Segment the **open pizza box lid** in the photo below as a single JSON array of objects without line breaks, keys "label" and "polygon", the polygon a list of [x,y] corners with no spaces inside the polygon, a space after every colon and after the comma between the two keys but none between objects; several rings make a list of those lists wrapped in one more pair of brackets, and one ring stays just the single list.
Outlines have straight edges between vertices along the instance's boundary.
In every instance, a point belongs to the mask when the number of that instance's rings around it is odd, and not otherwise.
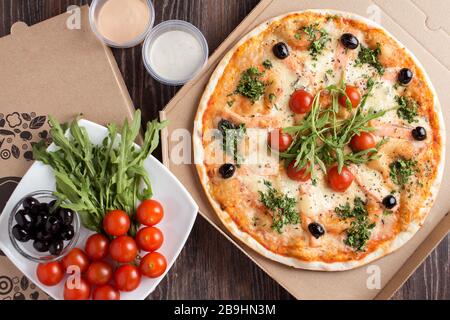
[{"label": "open pizza box lid", "polygon": [[[48,136],[48,113],[54,116],[61,122],[66,122],[81,114],[90,120],[102,124],[113,123],[122,123],[125,118],[131,118],[134,108],[127,90],[111,50],[102,44],[91,31],[88,19],[88,7],[84,6],[29,27],[20,21],[12,26],[11,34],[0,39],[0,184],[0,213],[20,180],[31,165],[30,156],[31,144]],[[0,299],[46,299],[47,295],[40,291],[22,275],[0,251]]]},{"label": "open pizza box lid", "polygon": [[[204,89],[215,67],[227,51],[247,33],[260,24],[271,18],[288,12],[309,9],[331,9],[352,12],[376,21],[384,27],[414,53],[424,66],[436,89],[441,103],[447,128],[450,128],[450,112],[446,107],[450,102],[450,96],[447,91],[450,80],[450,48],[448,44],[450,29],[450,22],[444,13],[450,12],[450,2],[441,1],[411,0],[396,1],[384,0],[363,0],[357,1],[335,0],[263,0],[222,44],[211,57],[208,64],[201,74],[181,89],[161,114],[161,119],[170,119],[170,125],[163,133],[163,161],[186,187],[198,203],[202,216],[282,286],[298,299],[388,299],[400,287],[450,230],[450,203],[446,198],[445,190],[450,190],[450,180],[444,178],[438,198],[423,227],[408,243],[396,252],[365,266],[353,270],[340,272],[315,272],[291,268],[265,258],[230,236],[216,216],[203,191],[194,166],[190,164],[192,152],[188,155],[179,154],[183,144],[191,145],[190,138],[198,105]],[[446,175],[450,158],[447,151]]]}]

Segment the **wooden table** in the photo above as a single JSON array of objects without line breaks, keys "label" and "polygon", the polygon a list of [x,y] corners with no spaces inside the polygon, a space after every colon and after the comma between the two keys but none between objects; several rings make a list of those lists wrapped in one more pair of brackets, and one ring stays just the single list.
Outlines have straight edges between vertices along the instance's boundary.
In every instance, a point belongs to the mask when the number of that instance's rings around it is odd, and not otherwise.
[{"label": "wooden table", "polygon": [[[290,295],[230,243],[202,218],[199,216],[185,247],[169,274],[149,299],[293,299]],[[154,0],[156,12],[156,23],[170,19],[180,19],[188,21],[199,27],[207,38],[211,53],[253,8],[259,0]],[[159,112],[176,93],[178,88],[164,86],[153,80],[146,72],[142,63],[140,47],[124,50],[113,50],[134,103],[136,107],[140,107],[146,120],[156,118]],[[402,288],[395,294],[394,299],[450,299],[449,244],[448,236],[419,268]],[[70,4],[82,5],[91,1],[83,0],[0,0],[0,37],[8,34],[13,23],[19,20],[31,25],[64,12]]]}]

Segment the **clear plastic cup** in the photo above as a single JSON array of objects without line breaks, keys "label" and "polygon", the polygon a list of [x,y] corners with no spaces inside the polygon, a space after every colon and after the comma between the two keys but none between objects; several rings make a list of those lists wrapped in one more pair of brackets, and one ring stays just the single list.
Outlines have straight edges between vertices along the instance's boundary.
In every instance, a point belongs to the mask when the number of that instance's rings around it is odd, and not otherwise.
[{"label": "clear plastic cup", "polygon": [[[175,86],[182,85],[196,76],[206,64],[209,56],[209,51],[207,42],[201,31],[193,25],[187,22],[180,20],[168,20],[157,25],[147,36],[144,42],[142,53],[145,68],[154,79],[164,84]],[[157,72],[153,66],[150,53],[153,45],[155,41],[158,37],[166,32],[175,31],[175,30],[187,32],[193,36],[199,43],[202,50],[202,63],[190,74],[186,77],[181,79],[168,79]]]},{"label": "clear plastic cup", "polygon": [[90,7],[89,12],[89,20],[91,28],[99,40],[111,47],[118,48],[128,48],[133,47],[141,43],[145,38],[152,28],[154,24],[155,16],[155,12],[153,4],[151,0],[147,0],[148,7],[150,13],[148,22],[144,32],[142,33],[134,39],[128,42],[119,44],[114,42],[109,39],[104,37],[99,31],[96,24],[97,18],[101,8],[107,0],[93,0]]}]

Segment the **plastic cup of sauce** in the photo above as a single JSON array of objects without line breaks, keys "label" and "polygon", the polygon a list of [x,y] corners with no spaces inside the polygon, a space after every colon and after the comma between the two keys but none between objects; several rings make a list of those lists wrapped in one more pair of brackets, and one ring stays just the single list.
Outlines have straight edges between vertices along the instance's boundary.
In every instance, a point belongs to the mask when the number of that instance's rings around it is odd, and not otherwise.
[{"label": "plastic cup of sauce", "polygon": [[152,77],[163,84],[172,85],[182,85],[197,75],[207,62],[209,53],[208,49],[208,45],[205,38],[199,29],[187,22],[179,20],[168,20],[156,26],[147,36],[143,46],[142,53],[145,67]]},{"label": "plastic cup of sauce", "polygon": [[155,15],[153,4],[150,0],[94,0],[90,6],[89,15],[89,19],[92,30],[101,41],[109,46],[117,48],[129,48],[135,46],[143,41],[153,26]]}]

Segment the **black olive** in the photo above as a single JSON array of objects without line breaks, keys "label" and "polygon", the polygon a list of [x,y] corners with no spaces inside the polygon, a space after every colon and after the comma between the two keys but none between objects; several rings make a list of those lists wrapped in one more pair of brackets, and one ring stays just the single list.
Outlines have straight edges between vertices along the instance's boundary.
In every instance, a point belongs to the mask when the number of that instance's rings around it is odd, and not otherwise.
[{"label": "black olive", "polygon": [[63,208],[59,208],[57,212],[57,216],[63,225],[68,225],[72,224],[74,217],[74,213],[72,210]]},{"label": "black olive", "polygon": [[24,199],[23,203],[23,207],[26,209],[28,209],[40,203],[39,202],[37,199],[36,199],[32,197],[28,197]]},{"label": "black olive", "polygon": [[52,239],[52,235],[44,230],[38,230],[35,235],[35,240],[46,241],[50,241]]},{"label": "black olive", "polygon": [[359,45],[359,41],[357,37],[350,33],[346,33],[341,36],[341,42],[344,47],[352,50],[356,49]]},{"label": "black olive", "polygon": [[285,42],[279,42],[273,46],[272,50],[275,56],[280,59],[286,59],[289,55],[289,49]]},{"label": "black olive", "polygon": [[15,225],[12,229],[12,233],[15,239],[21,242],[26,242],[30,240],[31,238],[29,232],[24,229],[20,226],[19,225]]},{"label": "black olive", "polygon": [[318,224],[320,223],[313,222],[308,225],[308,229],[313,236],[317,239],[322,236],[324,235],[325,231],[322,225]]},{"label": "black olive", "polygon": [[398,74],[398,80],[400,84],[405,85],[409,84],[412,81],[413,77],[413,73],[410,69],[406,68],[404,68],[400,70]]},{"label": "black olive", "polygon": [[45,225],[46,221],[47,222],[49,215],[47,213],[41,212],[40,214],[36,216],[35,223],[35,228],[42,229],[44,229]]},{"label": "black olive", "polygon": [[227,163],[225,164],[224,164],[219,168],[219,172],[224,179],[226,179],[231,178],[234,174],[236,169],[235,165]]},{"label": "black olive", "polygon": [[50,207],[48,203],[41,203],[37,206],[41,212],[46,212],[48,213],[50,209]]},{"label": "black olive", "polygon": [[50,212],[51,211],[52,212],[58,208],[55,207],[56,203],[56,200],[51,201],[48,205],[49,207]]},{"label": "black olive", "polygon": [[64,247],[63,242],[60,240],[56,240],[52,242],[49,247],[49,252],[51,255],[58,256],[62,251]]},{"label": "black olive", "polygon": [[47,252],[49,249],[49,245],[50,245],[48,241],[34,240],[33,245],[34,248],[39,252]]},{"label": "black olive", "polygon": [[50,216],[47,220],[44,226],[44,229],[47,233],[54,234],[58,233],[60,230],[62,225],[60,221],[57,217],[53,216]]},{"label": "black olive", "polygon": [[420,126],[419,126],[412,130],[412,135],[415,140],[421,141],[426,140],[427,136],[427,132],[425,128]]},{"label": "black olive", "polygon": [[15,218],[17,224],[26,230],[31,230],[32,226],[33,228],[35,224],[35,217],[28,212],[23,210],[20,210],[16,213]]},{"label": "black olive", "polygon": [[393,208],[397,205],[397,201],[396,198],[392,195],[388,195],[382,200],[382,204],[388,209],[392,209]]},{"label": "black olive", "polygon": [[73,226],[69,225],[71,226],[63,226],[63,227],[60,234],[59,233],[59,238],[62,240],[71,240],[74,236],[74,230]]}]

